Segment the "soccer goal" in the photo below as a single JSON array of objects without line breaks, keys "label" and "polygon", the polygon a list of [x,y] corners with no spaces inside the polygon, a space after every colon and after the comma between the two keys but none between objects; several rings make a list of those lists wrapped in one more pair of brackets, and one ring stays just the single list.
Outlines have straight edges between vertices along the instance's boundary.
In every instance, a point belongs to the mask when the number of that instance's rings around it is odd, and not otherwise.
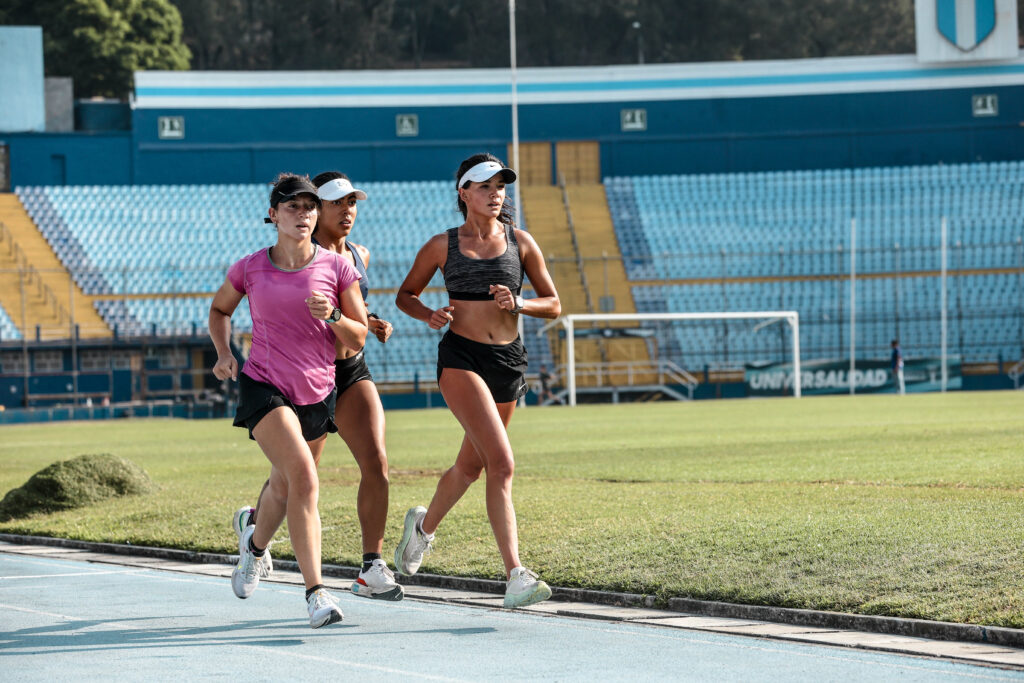
[{"label": "soccer goal", "polygon": [[[790,329],[790,343],[793,372],[793,396],[799,398],[801,393],[799,313],[795,311],[752,311],[744,312],[649,313],[595,314],[571,314],[563,316],[545,325],[537,333],[540,337],[550,329],[560,325],[564,328],[565,354],[566,396],[569,405],[577,405],[577,374],[581,364],[577,362],[576,351],[577,337],[601,336],[617,330],[614,326],[626,322],[717,321],[734,321],[738,320],[759,321],[752,329],[757,330],[779,322],[787,324]],[[692,377],[683,370],[676,369],[678,373]],[[604,328],[596,327],[603,323],[608,325]],[[658,368],[657,372],[661,375],[662,369]],[[577,327],[584,323],[586,327]],[[626,334],[639,332],[635,330]]]}]

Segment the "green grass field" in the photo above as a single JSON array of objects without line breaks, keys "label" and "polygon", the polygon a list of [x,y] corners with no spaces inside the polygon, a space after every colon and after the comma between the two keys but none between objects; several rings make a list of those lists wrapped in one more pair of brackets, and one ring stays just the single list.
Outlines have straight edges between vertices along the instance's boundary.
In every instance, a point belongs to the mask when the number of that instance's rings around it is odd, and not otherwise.
[{"label": "green grass field", "polygon": [[[662,602],[674,596],[1018,627],[1024,627],[1024,391],[877,396],[529,408],[516,414],[510,432],[518,463],[514,488],[523,561],[554,585],[654,594]],[[133,420],[0,427],[0,493],[24,483],[30,475],[52,462],[87,453],[113,453],[143,466],[160,489],[155,493],[0,524],[0,531],[232,553],[236,544],[229,522],[236,507],[254,500],[269,467],[255,444],[226,421]],[[388,443],[392,488],[385,556],[393,552],[406,508],[429,501],[440,472],[451,464],[462,433],[446,409],[388,412]],[[501,578],[502,568],[484,510],[482,483],[476,484],[443,524],[423,572]],[[358,470],[340,439],[332,436],[321,464],[325,562],[356,565],[361,555],[355,505]],[[275,556],[291,556],[284,528],[272,548]]]}]

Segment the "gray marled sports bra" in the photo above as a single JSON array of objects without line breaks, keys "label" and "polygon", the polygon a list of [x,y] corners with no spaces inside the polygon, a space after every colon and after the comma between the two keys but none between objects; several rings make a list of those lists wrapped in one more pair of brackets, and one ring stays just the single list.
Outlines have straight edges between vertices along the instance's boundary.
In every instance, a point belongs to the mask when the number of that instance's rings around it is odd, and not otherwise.
[{"label": "gray marled sports bra", "polygon": [[520,294],[523,281],[523,268],[518,245],[513,226],[505,225],[505,233],[507,246],[504,253],[494,258],[478,259],[467,257],[459,249],[457,227],[447,230],[448,240],[448,249],[446,262],[443,272],[445,284],[450,299],[476,301],[493,299],[493,295],[489,293],[489,285],[505,285],[516,295]]}]

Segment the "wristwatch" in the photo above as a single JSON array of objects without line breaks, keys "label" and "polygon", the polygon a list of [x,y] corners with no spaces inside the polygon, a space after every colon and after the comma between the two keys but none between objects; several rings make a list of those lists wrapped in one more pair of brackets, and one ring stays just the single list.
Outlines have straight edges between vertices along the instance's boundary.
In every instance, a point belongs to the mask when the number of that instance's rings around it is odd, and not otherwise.
[{"label": "wristwatch", "polygon": [[514,314],[518,314],[523,308],[525,304],[524,298],[520,295],[515,295],[514,300],[514,306],[510,312]]},{"label": "wristwatch", "polygon": [[339,307],[335,307],[330,315],[327,319],[327,322],[332,323],[337,323],[342,317],[342,311]]}]

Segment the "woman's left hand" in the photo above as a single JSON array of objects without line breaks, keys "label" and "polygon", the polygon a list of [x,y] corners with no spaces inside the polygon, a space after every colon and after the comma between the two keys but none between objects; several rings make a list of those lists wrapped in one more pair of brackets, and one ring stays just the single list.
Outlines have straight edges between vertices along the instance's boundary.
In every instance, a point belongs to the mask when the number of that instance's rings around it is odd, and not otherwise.
[{"label": "woman's left hand", "polygon": [[515,298],[512,292],[507,286],[501,285],[491,285],[488,292],[493,295],[494,299],[500,308],[504,310],[511,311],[515,308]]}]

